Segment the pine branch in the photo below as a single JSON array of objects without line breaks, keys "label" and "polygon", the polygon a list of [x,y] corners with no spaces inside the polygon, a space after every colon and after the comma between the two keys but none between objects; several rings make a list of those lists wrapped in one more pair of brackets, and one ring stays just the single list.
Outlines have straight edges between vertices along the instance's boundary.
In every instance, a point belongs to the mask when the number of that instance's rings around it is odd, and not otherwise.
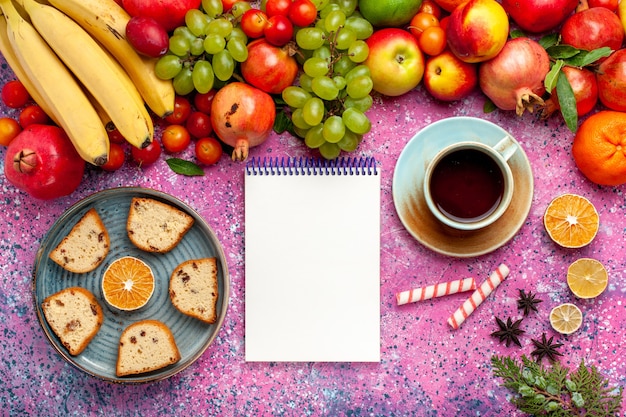
[{"label": "pine branch", "polygon": [[603,377],[593,365],[589,368],[582,362],[575,372],[570,374],[570,370],[564,367],[558,362],[554,362],[549,369],[523,355],[521,361],[505,356],[492,356],[493,375],[502,379],[504,386],[515,393],[512,402],[519,410],[537,416],[563,417],[582,416],[609,417],[618,415],[621,407],[623,387],[615,388],[610,387],[607,379]]}]

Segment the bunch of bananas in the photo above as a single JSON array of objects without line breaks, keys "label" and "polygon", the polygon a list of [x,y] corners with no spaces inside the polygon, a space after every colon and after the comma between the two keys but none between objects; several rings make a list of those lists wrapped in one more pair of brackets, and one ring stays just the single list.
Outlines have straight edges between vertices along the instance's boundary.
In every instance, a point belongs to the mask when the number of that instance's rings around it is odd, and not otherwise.
[{"label": "bunch of bananas", "polygon": [[64,129],[81,157],[90,164],[101,165],[108,161],[109,144],[106,126],[112,122],[131,145],[141,148],[146,146],[153,140],[154,128],[148,108],[161,118],[173,112],[175,93],[171,82],[159,79],[154,72],[155,59],[139,55],[125,38],[125,28],[130,16],[113,0],[0,0],[0,50],[17,77],[22,82],[33,98],[58,126]]}]

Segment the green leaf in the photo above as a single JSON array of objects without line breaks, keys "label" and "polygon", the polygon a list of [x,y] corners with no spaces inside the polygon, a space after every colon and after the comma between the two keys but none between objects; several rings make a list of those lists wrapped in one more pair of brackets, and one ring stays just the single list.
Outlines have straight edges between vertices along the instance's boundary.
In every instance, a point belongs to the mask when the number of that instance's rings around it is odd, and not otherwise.
[{"label": "green leaf", "polygon": [[569,45],[555,45],[545,48],[551,58],[556,59],[565,59],[573,57],[581,53],[581,50],[573,47]]},{"label": "green leaf", "polygon": [[178,158],[170,158],[165,161],[168,165],[175,173],[180,174],[187,176],[204,176],[205,174],[202,168],[196,164],[192,162]]},{"label": "green leaf", "polygon": [[608,47],[603,47],[590,51],[581,50],[578,54],[566,59],[566,65],[577,67],[584,67],[595,63],[600,59],[604,57],[608,57],[613,51]]},{"label": "green leaf", "polygon": [[292,122],[291,120],[284,110],[276,112],[276,116],[273,128],[276,133],[281,134],[288,130],[292,127]]},{"label": "green leaf", "polygon": [[538,40],[538,43],[545,49],[547,49],[552,46],[558,44],[560,37],[559,33],[554,33],[544,36]]},{"label": "green leaf", "polygon": [[518,29],[515,29],[510,32],[510,38],[513,39],[522,37],[526,37],[526,36],[522,31]]},{"label": "green leaf", "polygon": [[486,100],[483,107],[483,112],[487,114],[492,112],[496,110],[497,108],[495,104],[489,99],[486,99]]},{"label": "green leaf", "polygon": [[545,88],[548,93],[552,94],[552,93],[556,87],[557,80],[564,64],[563,60],[557,60],[552,66],[552,67],[546,76],[544,80],[544,84]]},{"label": "green leaf", "polygon": [[578,119],[575,96],[572,88],[564,73],[561,70],[557,79],[556,89],[561,113],[564,119],[566,124],[571,132],[575,133],[577,129]]}]

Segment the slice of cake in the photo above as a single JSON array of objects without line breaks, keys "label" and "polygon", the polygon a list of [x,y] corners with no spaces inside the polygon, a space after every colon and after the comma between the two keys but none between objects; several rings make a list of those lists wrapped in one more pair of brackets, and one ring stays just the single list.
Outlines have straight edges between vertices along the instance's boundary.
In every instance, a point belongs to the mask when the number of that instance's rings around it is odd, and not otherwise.
[{"label": "slice of cake", "polygon": [[103,322],[103,311],[93,294],[88,290],[81,287],[69,287],[47,297],[42,304],[42,309],[47,322],[53,331],[71,355],[78,355],[83,351],[98,332]]},{"label": "slice of cake", "polygon": [[72,272],[79,273],[83,273],[91,271],[101,264],[109,252],[110,244],[109,234],[96,210],[91,207],[74,226],[69,233],[49,254],[50,259],[65,269]]},{"label": "slice of cake", "polygon": [[137,197],[132,199],[129,211],[127,223],[127,230],[128,236],[132,243],[144,251],[162,253],[168,252],[178,244],[185,234],[192,226],[194,222],[193,217],[182,211],[168,204],[149,198],[139,198]]},{"label": "slice of cake", "polygon": [[217,265],[216,258],[203,258],[201,259],[189,260],[184,262],[177,266],[171,275],[169,286],[169,293],[172,304],[182,313],[196,318],[207,323],[214,323],[217,319],[217,302],[218,298]]},{"label": "slice of cake", "polygon": [[119,343],[116,370],[116,376],[124,376],[148,372],[160,369],[179,361],[181,357],[173,336],[169,328],[162,322],[148,319],[131,324],[122,332]]}]

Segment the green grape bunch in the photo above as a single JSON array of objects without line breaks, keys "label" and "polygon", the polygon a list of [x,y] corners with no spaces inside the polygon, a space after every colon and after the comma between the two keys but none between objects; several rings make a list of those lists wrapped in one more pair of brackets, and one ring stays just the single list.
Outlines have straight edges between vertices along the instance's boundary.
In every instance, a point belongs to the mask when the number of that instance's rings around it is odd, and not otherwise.
[{"label": "green grape bunch", "polygon": [[358,0],[318,0],[314,3],[318,9],[318,20],[311,26],[297,29],[294,40],[302,53],[302,73],[299,78],[299,83],[283,90],[282,97],[291,110],[291,118],[295,134],[302,138],[307,147],[319,150],[321,156],[327,159],[335,159],[342,151],[351,152],[357,148],[363,137],[371,128],[371,122],[365,114],[373,104],[371,93],[373,84],[369,68],[363,64],[369,54],[369,48],[365,41],[373,32],[373,26],[356,11]]},{"label": "green grape bunch", "polygon": [[169,52],[160,58],[155,65],[155,73],[161,79],[172,80],[175,91],[178,95],[186,95],[194,91],[205,93],[211,90],[219,82],[225,83],[233,77],[237,64],[246,60],[248,55],[247,42],[247,37],[238,25],[239,19],[243,13],[251,8],[250,2],[244,1],[237,2],[229,13],[224,13],[221,0],[202,0],[202,9],[192,9],[187,12],[185,18],[185,25],[174,29],[169,40]]}]

